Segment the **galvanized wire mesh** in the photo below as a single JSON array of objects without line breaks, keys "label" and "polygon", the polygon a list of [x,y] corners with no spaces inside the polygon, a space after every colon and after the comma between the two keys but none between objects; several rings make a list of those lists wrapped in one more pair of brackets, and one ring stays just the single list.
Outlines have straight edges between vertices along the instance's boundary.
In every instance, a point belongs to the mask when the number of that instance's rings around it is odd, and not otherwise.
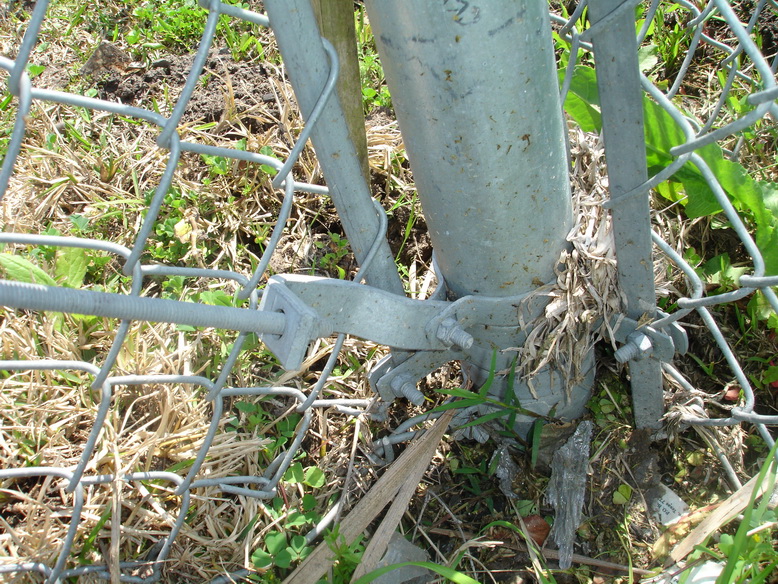
[{"label": "galvanized wire mesh", "polygon": [[[715,393],[702,391],[689,382],[684,373],[670,363],[663,363],[664,373],[683,388],[684,402],[669,412],[668,419],[699,426],[729,426],[747,422],[753,424],[769,446],[774,440],[767,427],[778,422],[774,414],[758,415],[753,385],[743,370],[739,357],[723,334],[712,311],[716,305],[735,302],[759,292],[774,312],[778,307],[774,288],[778,283],[774,264],[767,273],[762,252],[774,249],[777,242],[772,234],[775,224],[775,191],[774,176],[766,178],[766,186],[755,206],[763,204],[771,215],[758,246],[750,233],[742,214],[735,208],[732,191],[743,186],[723,185],[705,154],[709,145],[720,145],[726,160],[738,160],[745,140],[744,130],[761,127],[770,132],[778,115],[776,96],[776,74],[778,62],[772,31],[776,16],[776,3],[768,1],[739,6],[739,15],[727,1],[710,1],[703,7],[687,2],[666,3],[655,1],[648,5],[622,4],[599,23],[579,33],[576,27],[586,6],[579,4],[570,18],[551,17],[561,27],[560,32],[571,44],[571,54],[591,50],[591,41],[608,33],[608,27],[621,15],[635,11],[639,14],[638,39],[644,55],[657,48],[654,40],[646,40],[657,24],[655,16],[662,9],[667,29],[674,27],[685,50],[679,55],[673,82],[659,87],[652,77],[650,64],[642,68],[641,83],[650,104],[654,104],[667,114],[664,131],[670,135],[672,162],[616,201],[604,204],[616,212],[620,205],[655,188],[690,164],[696,167],[746,252],[752,263],[729,291],[715,295],[709,294],[699,272],[684,256],[684,245],[671,245],[656,232],[651,234],[656,249],[687,278],[688,292],[679,294],[674,312],[655,320],[651,326],[660,330],[696,311],[731,370],[732,385],[742,390],[743,401],[735,406],[724,405],[725,415],[715,414],[706,406]],[[717,77],[704,81],[704,107],[690,107],[694,98],[680,93],[695,71],[694,64],[707,60],[716,62]],[[578,60],[570,58],[562,91],[569,91]],[[718,450],[718,456],[733,483],[740,484],[725,454]],[[651,111],[651,105],[643,107],[647,116]],[[744,107],[732,108],[733,100]],[[625,89],[613,86],[614,94]],[[757,46],[757,38],[766,51]]]},{"label": "galvanized wire mesh", "polygon": [[[685,418],[689,423],[707,425],[726,425],[747,422],[755,424],[767,442],[772,445],[772,438],[763,424],[775,424],[778,420],[775,415],[759,415],[754,412],[755,403],[752,385],[743,371],[735,354],[723,335],[710,311],[710,307],[744,298],[759,290],[774,311],[778,308],[778,300],[772,287],[778,285],[775,266],[771,266],[771,274],[767,275],[762,251],[771,251],[775,243],[774,236],[766,237],[758,246],[732,202],[732,198],[700,153],[708,145],[734,137],[723,149],[728,159],[737,160],[745,139],[741,131],[761,122],[770,127],[778,115],[775,74],[778,67],[778,55],[773,44],[769,61],[756,44],[753,35],[759,22],[775,20],[776,3],[759,1],[750,14],[738,15],[728,2],[711,2],[703,9],[682,2],[678,5],[689,12],[678,18],[690,38],[689,47],[672,86],[662,91],[643,74],[642,83],[645,91],[678,125],[684,136],[683,142],[673,146],[671,152],[675,159],[672,164],[654,176],[641,188],[654,187],[690,162],[699,169],[734,231],[753,262],[753,272],[742,274],[733,291],[705,297],[705,286],[691,265],[656,234],[652,236],[656,245],[689,279],[690,293],[677,299],[678,311],[653,323],[659,328],[681,319],[694,310],[699,314],[732,370],[734,378],[744,394],[744,403],[731,409],[728,416],[715,418],[690,416]],[[703,52],[706,44],[719,61],[722,75],[715,83],[719,89],[710,93],[717,99],[709,102],[702,116],[689,117],[678,94],[696,56]],[[730,45],[712,38],[704,25],[713,15],[727,26],[734,38]],[[726,108],[728,101],[733,99],[733,87],[736,81],[743,82],[741,99],[749,105],[739,112]],[[645,38],[651,19],[660,3],[653,2],[638,36],[640,41]],[[771,184],[763,194],[765,207],[774,206],[775,185]],[[666,371],[680,383],[682,377],[676,369],[667,364]],[[775,215],[767,221],[774,225]],[[740,21],[750,15],[746,23]]]},{"label": "galvanized wire mesh", "polygon": [[[108,580],[112,574],[107,563],[79,565],[76,559],[85,493],[99,485],[109,489],[117,480],[144,489],[154,488],[175,499],[178,512],[168,518],[169,528],[148,556],[119,562],[122,581],[149,582],[158,580],[184,522],[191,498],[208,486],[227,494],[269,499],[294,458],[311,423],[313,407],[336,407],[355,414],[369,406],[367,400],[319,399],[344,340],[339,337],[317,384],[305,390],[285,387],[232,387],[227,383],[249,333],[281,334],[286,322],[282,314],[257,311],[262,292],[260,284],[286,224],[296,192],[327,194],[325,188],[295,180],[292,168],[318,117],[315,107],[285,164],[268,155],[184,141],[177,131],[197,83],[221,14],[267,27],[265,16],[213,0],[203,3],[210,10],[204,34],[184,88],[169,117],[150,110],[73,94],[36,88],[27,70],[34,58],[39,32],[50,2],[39,0],[26,27],[24,40],[13,58],[0,57],[16,115],[0,173],[0,196],[8,193],[14,166],[26,136],[27,117],[34,104],[59,104],[127,117],[159,128],[158,147],[167,152],[166,166],[131,247],[94,239],[23,233],[0,232],[0,244],[85,248],[120,257],[130,292],[124,295],[7,281],[0,282],[0,304],[15,308],[97,315],[121,319],[110,349],[97,366],[92,362],[45,359],[0,361],[0,369],[12,372],[83,372],[91,378],[91,387],[100,392],[99,405],[76,467],[36,466],[0,470],[0,482],[53,478],[61,482],[70,523],[52,564],[35,561],[1,564],[0,573],[39,572],[49,582],[91,574]],[[633,192],[637,197],[691,163],[699,170],[752,261],[752,270],[741,276],[735,290],[709,297],[698,273],[676,248],[654,235],[655,247],[688,278],[688,293],[678,295],[675,311],[651,324],[659,331],[695,311],[722,352],[745,399],[721,417],[704,408],[711,396],[694,387],[679,370],[667,362],[663,369],[689,396],[676,418],[687,424],[718,426],[753,423],[768,445],[773,442],[766,425],[778,423],[778,416],[758,413],[753,388],[728,340],[724,337],[711,311],[715,305],[734,302],[759,291],[777,313],[778,301],[772,287],[778,286],[778,276],[767,273],[761,252],[727,193],[700,153],[707,145],[724,140],[727,155],[736,158],[744,143],[741,131],[778,118],[775,54],[768,60],[753,40],[753,32],[765,18],[776,18],[776,2],[763,0],[756,4],[746,25],[725,0],[713,0],[703,8],[681,0],[674,9],[689,46],[671,87],[660,89],[644,74],[643,89],[659,107],[670,115],[683,139],[672,147],[673,162]],[[277,171],[272,185],[283,191],[283,202],[263,256],[250,277],[236,271],[160,265],[144,262],[144,251],[158,220],[182,154],[188,152],[271,166]],[[159,471],[137,472],[120,475],[89,470],[100,433],[110,412],[116,388],[153,384],[182,384],[203,389],[212,407],[211,423],[186,474]],[[270,395],[292,399],[302,416],[291,443],[261,474],[210,478],[200,473],[223,418],[225,399],[249,395]],[[214,380],[196,375],[116,375],[116,359],[135,321],[155,321],[239,331]],[[245,308],[211,306],[147,297],[147,281],[164,276],[236,283]],[[707,104],[705,119],[690,119],[681,106],[679,92],[696,56],[705,45],[712,48],[723,74],[716,102]],[[562,87],[563,96],[570,89],[576,63],[586,58],[591,38],[608,32],[608,19],[580,33],[577,27],[586,4],[582,2],[569,18],[553,15],[559,34],[571,44],[569,66]],[[337,74],[337,59],[328,47],[332,65],[328,83],[322,90],[320,104],[324,104],[332,92]],[[705,26],[714,18],[733,35],[727,43],[720,40],[728,35],[710,36]],[[638,36],[642,42],[662,2],[651,3]],[[735,113],[726,106],[736,85],[748,106]],[[414,420],[398,428],[397,440],[404,439]],[[625,3],[619,10],[633,11],[636,3]],[[375,233],[376,242],[385,234]]]},{"label": "galvanized wire mesh", "polygon": [[[276,485],[292,463],[311,421],[312,407],[337,407],[354,414],[364,410],[369,401],[350,399],[317,399],[335,364],[344,336],[338,338],[318,383],[306,391],[290,387],[231,387],[226,384],[249,333],[281,334],[285,327],[283,314],[257,311],[261,292],[258,285],[266,270],[287,222],[296,192],[327,194],[327,188],[295,180],[291,171],[317,120],[321,107],[315,108],[285,163],[264,154],[183,141],[177,131],[211,48],[218,19],[223,14],[267,27],[266,16],[218,2],[207,3],[209,13],[203,38],[184,87],[169,117],[144,109],[69,93],[35,88],[27,71],[50,2],[37,2],[14,60],[1,56],[0,67],[7,72],[7,87],[16,100],[16,121],[4,157],[0,180],[0,194],[5,194],[25,138],[26,118],[35,102],[62,104],[123,116],[159,127],[158,146],[168,152],[164,171],[131,248],[95,239],[6,232],[0,234],[0,243],[8,245],[54,246],[99,250],[120,258],[129,281],[128,295],[62,288],[2,280],[0,295],[4,306],[105,316],[122,319],[110,349],[99,364],[48,359],[0,362],[0,369],[11,372],[55,370],[59,376],[79,370],[91,377],[91,387],[100,392],[99,405],[77,466],[69,469],[43,466],[0,470],[0,481],[55,477],[62,479],[72,518],[64,540],[59,543],[56,563],[49,565],[38,562],[0,564],[0,573],[41,572],[49,583],[89,574],[108,579],[112,576],[106,565],[79,565],[72,563],[86,490],[95,485],[109,485],[118,480],[139,489],[153,481],[164,493],[178,500],[178,513],[168,518],[169,532],[161,536],[146,560],[122,561],[119,565],[123,581],[156,582],[184,521],[192,494],[206,487],[217,487],[222,493],[264,499],[274,497]],[[283,191],[283,201],[264,253],[252,277],[228,270],[152,265],[143,256],[183,153],[189,152],[272,167],[276,172],[272,186]],[[118,386],[142,386],[150,384],[182,384],[205,391],[212,406],[212,420],[195,458],[185,475],[158,471],[121,475],[87,473]],[[200,474],[223,418],[224,402],[236,396],[265,396],[291,398],[303,416],[290,443],[260,475],[211,478]],[[195,375],[117,375],[114,371],[119,352],[135,320],[221,328],[240,331],[215,380]],[[172,276],[217,283],[231,280],[239,286],[237,296],[247,299],[245,308],[205,305],[143,296],[148,279]],[[332,59],[330,77],[320,96],[320,104],[326,103],[332,93],[337,73],[337,56],[325,45]],[[4,318],[14,318],[9,311]]]}]

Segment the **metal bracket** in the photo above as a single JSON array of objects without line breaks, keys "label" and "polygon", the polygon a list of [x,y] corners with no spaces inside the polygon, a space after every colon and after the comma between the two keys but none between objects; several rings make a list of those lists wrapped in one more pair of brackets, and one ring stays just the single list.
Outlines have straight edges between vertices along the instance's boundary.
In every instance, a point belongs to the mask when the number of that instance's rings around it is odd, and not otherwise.
[{"label": "metal bracket", "polygon": [[286,370],[298,370],[301,366],[310,342],[319,337],[332,335],[332,331],[316,312],[300,300],[294,293],[284,286],[282,282],[275,281],[271,278],[266,287],[259,306],[259,310],[282,313],[286,316],[284,332],[280,335],[264,334],[259,335],[260,339],[279,360]]},{"label": "metal bracket", "polygon": [[410,351],[425,350],[444,350],[448,346],[435,336],[426,334],[424,326],[449,306],[449,302],[415,300],[376,288],[348,281],[317,277],[285,274],[272,277],[264,294],[272,296],[282,288],[311,310],[335,332],[348,334],[397,349]]},{"label": "metal bracket", "polygon": [[[271,277],[263,293],[260,309],[284,313],[288,320],[283,335],[261,335],[262,339],[287,369],[297,369],[301,366],[308,344],[316,338],[338,332],[376,342],[394,349],[392,365],[397,369],[379,383],[376,376],[371,377],[379,392],[388,400],[400,395],[416,401],[415,383],[431,370],[449,361],[482,357],[485,350],[474,343],[474,331],[490,327],[515,330],[517,336],[515,342],[520,343],[522,323],[531,322],[543,311],[548,299],[541,289],[522,296],[500,298],[467,296],[452,302],[437,300],[415,300],[379,289],[347,281],[308,276],[284,274]],[[426,354],[409,356],[399,365],[397,351],[421,352]]]},{"label": "metal bracket", "polygon": [[270,277],[259,308],[283,313],[292,318],[282,336],[262,335],[269,347],[288,369],[300,366],[307,344],[315,338],[334,333],[345,333],[403,351],[456,351],[449,360],[467,358],[471,351],[477,351],[472,333],[465,328],[479,326],[519,327],[520,323],[530,322],[541,313],[548,299],[543,293],[513,297],[499,298],[467,296],[452,302],[433,300],[415,300],[379,289],[347,281],[316,277],[284,274]]},{"label": "metal bracket", "polygon": [[463,354],[455,350],[446,350],[442,351],[421,351],[413,354],[398,364],[396,356],[391,355],[384,358],[375,365],[368,375],[368,379],[374,392],[378,393],[384,401],[390,402],[399,397],[405,397],[415,404],[420,405],[425,397],[416,389],[416,383],[433,370],[451,361],[463,358]]},{"label": "metal bracket", "polygon": [[[676,321],[661,329],[655,329],[648,325],[642,325],[636,321],[622,316],[612,318],[611,327],[614,339],[625,344],[615,352],[616,359],[622,363],[632,360],[639,360],[650,355],[661,362],[670,362],[676,353],[682,355],[688,350],[688,339],[685,331]],[[659,315],[665,316],[660,310]]]}]

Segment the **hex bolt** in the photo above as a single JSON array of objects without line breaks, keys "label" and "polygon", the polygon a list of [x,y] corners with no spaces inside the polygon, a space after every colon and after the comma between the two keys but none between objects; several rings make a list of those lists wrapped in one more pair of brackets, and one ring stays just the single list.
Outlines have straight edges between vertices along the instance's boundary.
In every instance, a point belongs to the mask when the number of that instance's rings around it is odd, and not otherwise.
[{"label": "hex bolt", "polygon": [[399,397],[401,396],[406,398],[415,405],[419,406],[423,404],[425,398],[423,393],[417,389],[415,381],[408,374],[401,374],[393,378],[390,385],[395,394]]},{"label": "hex bolt", "polygon": [[618,363],[625,363],[628,361],[641,359],[651,354],[653,347],[651,340],[648,336],[643,333],[635,331],[627,336],[627,342],[613,354]]},{"label": "hex bolt", "polygon": [[467,350],[473,345],[474,339],[467,331],[452,318],[446,318],[439,325],[436,332],[436,337],[441,341],[447,345],[454,345],[463,349]]}]

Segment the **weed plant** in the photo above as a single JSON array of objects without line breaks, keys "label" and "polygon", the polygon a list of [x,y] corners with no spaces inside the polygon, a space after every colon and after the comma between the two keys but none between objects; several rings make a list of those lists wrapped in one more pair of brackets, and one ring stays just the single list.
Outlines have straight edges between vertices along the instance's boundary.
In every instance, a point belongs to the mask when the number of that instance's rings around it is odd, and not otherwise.
[{"label": "weed plant", "polygon": [[377,49],[373,38],[372,29],[367,19],[364,7],[360,7],[355,11],[355,16],[360,74],[362,85],[363,106],[366,114],[377,108],[391,108],[391,97],[389,93]]}]

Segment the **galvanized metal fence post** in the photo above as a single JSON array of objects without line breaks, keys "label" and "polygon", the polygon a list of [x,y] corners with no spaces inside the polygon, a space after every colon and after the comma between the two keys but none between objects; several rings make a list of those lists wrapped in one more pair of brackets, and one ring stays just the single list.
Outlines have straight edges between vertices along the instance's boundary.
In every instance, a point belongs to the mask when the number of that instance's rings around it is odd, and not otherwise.
[{"label": "galvanized metal fence post", "polygon": [[[625,315],[635,321],[649,323],[656,316],[656,297],[653,270],[650,213],[647,187],[639,192],[633,192],[647,181],[646,153],[642,111],[642,93],[639,76],[638,55],[633,4],[618,0],[590,0],[589,7],[593,26],[589,31],[593,44],[602,113],[604,139],[620,285],[625,297]],[[657,429],[664,411],[661,362],[651,356],[651,340],[637,330],[621,351],[629,365],[636,427]]]},{"label": "galvanized metal fence post", "polygon": [[[450,301],[467,296],[505,298],[523,296],[554,279],[554,270],[572,224],[564,125],[560,101],[547,4],[541,1],[521,3],[414,2],[410,0],[387,2],[368,0],[366,5],[427,222],[437,262]],[[498,351],[497,369],[509,367],[511,358],[498,350],[519,344],[524,333],[515,321],[468,327],[475,340],[468,369],[479,382],[486,379],[494,351]],[[572,407],[559,405],[565,393],[560,382],[549,382],[535,388],[545,394],[545,414],[555,405],[558,412],[579,415],[588,393],[578,391]]]}]

